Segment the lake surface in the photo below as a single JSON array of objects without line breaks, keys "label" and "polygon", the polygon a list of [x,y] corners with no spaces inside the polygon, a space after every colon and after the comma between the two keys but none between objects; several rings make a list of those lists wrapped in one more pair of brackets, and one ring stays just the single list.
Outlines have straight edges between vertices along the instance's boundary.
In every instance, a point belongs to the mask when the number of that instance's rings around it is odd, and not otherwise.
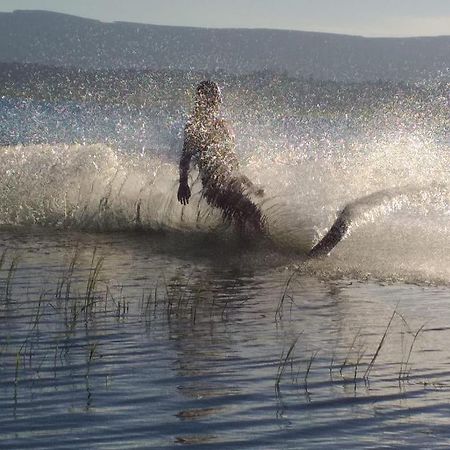
[{"label": "lake surface", "polygon": [[97,234],[27,230],[2,231],[0,238],[5,252],[1,274],[0,421],[0,448],[70,448],[381,448],[446,448],[450,441],[448,406],[450,399],[449,286],[419,285],[318,276],[307,262],[294,270],[291,254],[203,235],[188,239],[182,234]]}]

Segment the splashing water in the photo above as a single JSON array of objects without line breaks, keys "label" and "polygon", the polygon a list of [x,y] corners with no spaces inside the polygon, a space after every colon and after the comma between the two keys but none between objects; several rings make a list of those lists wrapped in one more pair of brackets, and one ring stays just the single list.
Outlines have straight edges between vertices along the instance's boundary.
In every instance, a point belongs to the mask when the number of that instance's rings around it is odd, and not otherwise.
[{"label": "splashing water", "polygon": [[[304,256],[329,229],[340,211],[344,211],[351,235],[337,246],[328,259],[306,264],[311,270],[332,274],[447,282],[450,278],[450,231],[448,227],[450,168],[448,115],[402,111],[402,107],[364,115],[360,110],[348,115],[322,111],[302,113],[291,107],[273,102],[268,109],[245,106],[251,95],[241,91],[241,96],[230,97],[224,112],[234,125],[243,172],[256,183],[264,186],[266,195],[259,205],[267,217],[271,238],[279,246]],[[0,223],[9,226],[34,225],[103,231],[118,230],[174,230],[231,233],[220,221],[220,213],[209,208],[201,197],[201,184],[193,171],[191,180],[194,195],[190,205],[183,207],[176,202],[177,161],[181,147],[180,132],[187,112],[176,114],[150,110],[129,111],[91,106],[72,108],[65,126],[54,127],[57,114],[51,104],[39,112],[41,127],[36,128],[36,120],[27,125],[26,117],[36,118],[36,104],[30,101],[22,108],[16,123],[17,103],[10,99],[2,104],[2,115],[10,126],[3,134],[2,142],[13,141],[11,132],[20,122],[22,135],[32,136],[31,142],[47,142],[43,144],[8,145],[1,148],[0,167]],[[72,144],[78,134],[84,144]]]}]

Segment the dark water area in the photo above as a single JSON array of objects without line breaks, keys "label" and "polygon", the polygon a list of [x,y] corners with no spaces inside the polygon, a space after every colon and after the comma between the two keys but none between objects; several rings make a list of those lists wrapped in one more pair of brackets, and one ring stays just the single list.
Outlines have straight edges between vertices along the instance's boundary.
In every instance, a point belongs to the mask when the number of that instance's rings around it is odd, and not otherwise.
[{"label": "dark water area", "polygon": [[1,289],[0,384],[0,447],[9,449],[38,448],[376,448],[447,448],[450,438],[447,409],[450,396],[448,340],[449,326],[449,288],[339,279],[322,279],[308,273],[306,266],[295,272],[287,267],[293,256],[277,254],[251,245],[244,249],[240,243],[209,239],[199,251],[197,243],[176,236],[58,232],[51,235],[41,230],[1,232],[2,248],[6,249],[0,276]]}]

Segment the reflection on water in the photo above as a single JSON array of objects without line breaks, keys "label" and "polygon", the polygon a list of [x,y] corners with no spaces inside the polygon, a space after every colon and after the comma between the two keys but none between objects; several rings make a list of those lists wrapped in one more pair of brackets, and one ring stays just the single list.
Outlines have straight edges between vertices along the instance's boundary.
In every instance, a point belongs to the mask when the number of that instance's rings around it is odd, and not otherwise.
[{"label": "reflection on water", "polygon": [[76,233],[17,230],[1,233],[0,312],[0,448],[45,448],[56,444],[60,448],[169,448],[176,446],[219,448],[355,448],[381,446],[400,448],[444,447],[450,435],[447,425],[450,392],[448,288],[315,277],[307,267],[292,275],[292,257],[254,246],[218,240],[190,241],[181,236],[112,234],[94,235]]}]

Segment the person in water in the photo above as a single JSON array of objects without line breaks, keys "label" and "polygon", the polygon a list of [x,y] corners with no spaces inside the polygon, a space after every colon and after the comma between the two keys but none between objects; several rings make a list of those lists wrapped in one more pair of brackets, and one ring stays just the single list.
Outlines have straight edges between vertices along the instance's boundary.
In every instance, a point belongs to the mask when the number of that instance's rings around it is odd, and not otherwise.
[{"label": "person in water", "polygon": [[193,112],[184,129],[184,143],[179,166],[180,171],[179,186],[177,197],[179,202],[183,205],[188,205],[191,193],[188,183],[188,177],[191,159],[194,158],[199,170],[202,183],[202,195],[209,205],[221,209],[224,221],[234,223],[240,232],[250,231],[258,233],[264,233],[264,217],[258,206],[251,200],[250,195],[263,196],[263,190],[256,188],[250,180],[239,172],[239,162],[235,153],[235,138],[228,123],[219,115],[222,98],[219,86],[214,81],[202,81],[197,87],[195,104]]}]

